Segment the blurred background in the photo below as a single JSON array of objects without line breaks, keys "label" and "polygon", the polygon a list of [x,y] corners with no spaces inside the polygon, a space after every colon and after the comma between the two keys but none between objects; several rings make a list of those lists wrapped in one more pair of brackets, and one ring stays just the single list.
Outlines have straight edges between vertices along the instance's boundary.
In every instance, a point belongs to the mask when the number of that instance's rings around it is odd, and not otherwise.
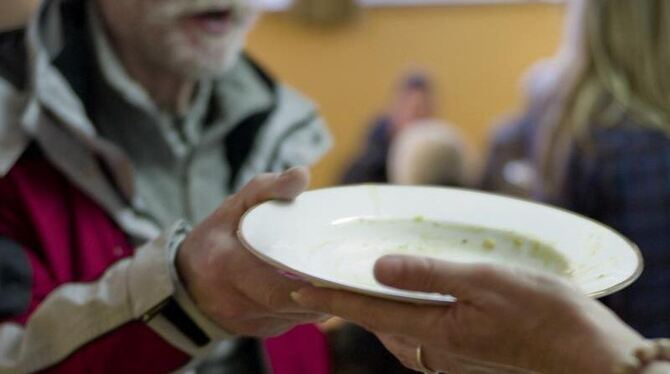
[{"label": "blurred background", "polygon": [[490,130],[500,117],[521,108],[523,100],[519,82],[525,70],[539,59],[553,55],[560,41],[564,10],[562,5],[537,2],[498,2],[498,4],[462,5],[415,5],[366,7],[350,21],[336,25],[317,26],[298,22],[291,13],[267,13],[251,36],[249,51],[277,75],[298,88],[316,101],[329,123],[335,138],[335,148],[314,170],[315,187],[337,183],[343,171],[362,145],[369,129],[367,125],[387,103],[400,76],[411,69],[422,69],[434,79],[436,117],[455,124],[462,132],[468,144],[483,154]]},{"label": "blurred background", "polygon": [[[347,0],[298,1],[291,11],[284,1],[266,0],[271,11],[265,14],[251,35],[248,48],[251,54],[277,76],[293,85],[318,103],[335,137],[335,148],[314,169],[314,188],[338,183],[344,171],[363,145],[370,124],[392,98],[394,87],[404,74],[412,70],[421,70],[431,77],[435,99],[435,117],[454,124],[461,131],[475,162],[484,154],[490,131],[501,117],[521,108],[523,100],[519,82],[525,70],[538,60],[553,55],[560,40],[564,13],[564,5],[537,1],[468,1],[432,0],[425,4],[421,1],[368,1],[374,5],[363,5],[360,10],[347,9]],[[3,0],[3,10],[0,14],[0,29],[8,29],[23,24],[39,0]]]}]

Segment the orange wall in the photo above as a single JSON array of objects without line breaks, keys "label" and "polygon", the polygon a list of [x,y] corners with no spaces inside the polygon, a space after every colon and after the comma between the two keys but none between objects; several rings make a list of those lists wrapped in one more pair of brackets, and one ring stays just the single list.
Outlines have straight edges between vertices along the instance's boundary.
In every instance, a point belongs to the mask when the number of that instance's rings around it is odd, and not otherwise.
[{"label": "orange wall", "polygon": [[317,29],[293,24],[285,14],[266,15],[252,35],[250,41],[250,51],[276,74],[310,96],[319,103],[335,137],[336,147],[314,170],[314,186],[335,184],[342,169],[358,149],[366,129],[365,123],[388,101],[390,91],[399,74],[414,66],[426,68],[436,77],[439,93],[439,116],[460,126],[476,149],[482,150],[493,121],[520,106],[519,80],[524,70],[536,60],[553,54],[560,38],[563,8],[556,5],[531,4],[527,5],[459,6],[380,8],[368,10],[354,25],[333,29]]}]

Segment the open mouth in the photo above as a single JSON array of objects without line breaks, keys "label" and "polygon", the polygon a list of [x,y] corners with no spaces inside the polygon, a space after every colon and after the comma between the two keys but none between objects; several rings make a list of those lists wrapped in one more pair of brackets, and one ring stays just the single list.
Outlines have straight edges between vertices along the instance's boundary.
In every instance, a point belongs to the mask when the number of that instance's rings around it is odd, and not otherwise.
[{"label": "open mouth", "polygon": [[189,16],[189,20],[196,24],[202,31],[212,34],[221,34],[226,32],[231,25],[233,20],[233,11],[230,9],[224,9],[222,10],[215,10],[197,13],[193,15]]}]

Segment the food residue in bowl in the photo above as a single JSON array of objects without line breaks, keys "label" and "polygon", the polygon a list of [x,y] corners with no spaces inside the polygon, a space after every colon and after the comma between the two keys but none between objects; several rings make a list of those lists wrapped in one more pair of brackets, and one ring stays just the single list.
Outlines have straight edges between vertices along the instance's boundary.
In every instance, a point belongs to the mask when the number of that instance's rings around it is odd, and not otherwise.
[{"label": "food residue in bowl", "polygon": [[513,265],[552,273],[568,277],[570,273],[570,268],[567,260],[551,246],[538,240],[520,234],[497,229],[434,221],[420,215],[410,219],[360,218],[340,220],[334,223],[321,244],[315,245],[307,257],[299,260],[312,269],[319,267],[318,272],[328,279],[357,284],[378,285],[372,274],[372,269],[377,259],[386,255],[394,254],[424,256],[450,261],[467,263],[478,262]]}]

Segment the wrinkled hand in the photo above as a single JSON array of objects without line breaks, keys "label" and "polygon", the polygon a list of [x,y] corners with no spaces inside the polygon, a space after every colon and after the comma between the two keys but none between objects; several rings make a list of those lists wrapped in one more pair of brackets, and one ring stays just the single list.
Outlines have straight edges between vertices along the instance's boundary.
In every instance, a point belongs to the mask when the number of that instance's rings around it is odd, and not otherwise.
[{"label": "wrinkled hand", "polygon": [[303,283],[289,279],[259,260],[243,248],[237,236],[238,227],[243,214],[256,205],[272,199],[292,200],[305,190],[310,176],[304,168],[294,168],[282,174],[268,174],[259,176],[238,193],[230,197],[209,217],[192,231],[182,244],[177,256],[177,268],[183,283],[196,304],[202,312],[228,332],[238,335],[261,337],[277,335],[288,330],[298,324],[313,322],[323,319],[321,314],[308,311],[294,303],[290,297],[290,293],[306,285]]},{"label": "wrinkled hand", "polygon": [[375,275],[380,282],[395,288],[454,295],[459,300],[451,306],[427,306],[398,303],[345,292],[308,287],[292,295],[298,303],[313,310],[340,316],[359,324],[377,334],[391,351],[408,367],[417,369],[416,349],[421,344],[424,348],[424,361],[429,368],[451,373],[467,372],[475,367],[482,372],[505,372],[505,367],[550,373],[587,373],[608,372],[642,342],[642,338],[599,303],[584,296],[565,281],[545,275],[489,265],[469,265],[448,263],[436,260],[394,256],[380,260],[375,269]]}]

